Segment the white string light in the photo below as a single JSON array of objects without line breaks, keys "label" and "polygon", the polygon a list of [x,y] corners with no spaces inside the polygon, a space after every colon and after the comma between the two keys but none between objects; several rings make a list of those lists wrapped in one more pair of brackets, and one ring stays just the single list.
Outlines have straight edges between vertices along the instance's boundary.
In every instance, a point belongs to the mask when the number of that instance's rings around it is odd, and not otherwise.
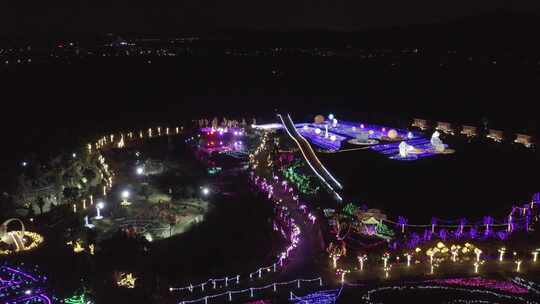
[{"label": "white string light", "polygon": [[270,284],[264,286],[258,287],[252,287],[240,290],[229,290],[218,294],[210,295],[196,299],[192,300],[184,300],[179,302],[179,304],[185,304],[201,302],[205,302],[207,304],[209,300],[218,298],[226,296],[229,302],[232,301],[232,294],[249,294],[252,299],[255,295],[255,292],[268,289],[272,289],[273,291],[277,291],[277,287],[280,286],[295,285],[298,289],[302,281],[303,282],[309,283],[314,282],[318,282],[320,287],[322,284],[322,277],[311,279],[299,279],[286,282],[274,282]]}]

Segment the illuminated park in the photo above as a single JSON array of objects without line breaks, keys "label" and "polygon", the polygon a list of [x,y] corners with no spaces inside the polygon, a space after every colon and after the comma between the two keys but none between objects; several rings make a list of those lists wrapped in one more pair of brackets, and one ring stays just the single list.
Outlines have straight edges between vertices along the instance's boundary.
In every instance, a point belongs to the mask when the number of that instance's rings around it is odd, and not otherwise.
[{"label": "illuminated park", "polygon": [[540,236],[537,229],[540,212],[540,185],[523,173],[523,168],[538,168],[534,138],[522,133],[414,118],[405,124],[388,125],[377,121],[359,121],[352,115],[343,119],[335,114],[316,115],[304,121],[295,121],[292,114],[284,112],[269,118],[202,118],[173,125],[150,126],[100,135],[70,151],[47,160],[21,160],[17,192],[11,195],[0,228],[0,303],[92,304],[111,303],[400,303],[408,302],[453,303],[540,303]]}]

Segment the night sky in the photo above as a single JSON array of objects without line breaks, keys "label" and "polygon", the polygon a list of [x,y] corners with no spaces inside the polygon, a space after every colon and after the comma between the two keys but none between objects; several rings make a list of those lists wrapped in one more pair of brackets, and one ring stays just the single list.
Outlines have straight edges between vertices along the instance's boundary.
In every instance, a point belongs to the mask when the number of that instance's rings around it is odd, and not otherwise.
[{"label": "night sky", "polygon": [[260,29],[273,30],[323,29],[336,30],[358,30],[399,25],[430,23],[450,20],[462,17],[493,13],[503,9],[518,13],[530,13],[535,14],[540,12],[540,2],[533,0],[508,1],[500,0],[462,0],[444,1],[422,0],[390,0],[368,1],[348,0],[344,1],[316,0],[287,0],[261,1],[241,0],[223,1],[213,0],[139,1],[117,0],[112,1],[96,0],[83,0],[37,1],[24,0],[20,1],[3,1],[0,5],[0,35],[13,35],[69,33],[104,33],[108,32],[157,33],[211,32],[227,29],[256,30]]}]

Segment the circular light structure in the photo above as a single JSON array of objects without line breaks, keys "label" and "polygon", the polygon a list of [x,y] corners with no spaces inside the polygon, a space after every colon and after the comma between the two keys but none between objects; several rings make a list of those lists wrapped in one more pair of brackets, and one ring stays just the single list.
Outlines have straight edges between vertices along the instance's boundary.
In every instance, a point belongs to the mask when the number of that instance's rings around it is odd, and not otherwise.
[{"label": "circular light structure", "polygon": [[321,130],[318,128],[317,129],[316,127],[315,132],[317,135],[321,134]]},{"label": "circular light structure", "polygon": [[122,191],[121,195],[123,199],[125,199],[129,198],[130,194],[128,190],[123,190],[125,191]]},{"label": "circular light structure", "polygon": [[335,117],[334,114],[329,114],[328,117],[329,120],[333,121]]},{"label": "circular light structure", "polygon": [[390,139],[395,140],[398,136],[398,132],[394,129],[392,129],[388,131],[387,135]]},{"label": "circular light structure", "polygon": [[29,164],[25,161],[24,161],[20,164],[24,167],[25,167]]},{"label": "circular light structure", "polygon": [[103,209],[105,205],[104,204],[103,202],[99,202],[99,204],[98,202],[96,206],[97,208],[98,209]]},{"label": "circular light structure", "polygon": [[143,175],[144,171],[143,167],[137,167],[136,170],[137,175]]},{"label": "circular light structure", "polygon": [[336,139],[336,135],[331,135],[330,138],[331,141],[336,141],[337,137]]},{"label": "circular light structure", "polygon": [[[25,230],[25,226],[21,220],[16,218],[12,218],[5,221],[0,227],[0,244],[2,245],[0,251],[0,255],[9,255],[17,253],[34,249],[41,245],[45,239],[41,235],[34,232],[30,232]],[[20,230],[11,231],[7,231],[8,224],[14,221],[19,222],[21,226]]]},{"label": "circular light structure", "polygon": [[315,116],[314,121],[315,124],[323,124],[325,120],[324,116],[320,115],[316,115],[318,116]]}]

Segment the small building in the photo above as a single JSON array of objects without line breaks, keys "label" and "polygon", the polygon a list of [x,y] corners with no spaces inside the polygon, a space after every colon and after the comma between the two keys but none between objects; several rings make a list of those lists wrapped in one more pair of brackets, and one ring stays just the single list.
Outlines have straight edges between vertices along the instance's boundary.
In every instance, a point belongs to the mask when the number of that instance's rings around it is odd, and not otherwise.
[{"label": "small building", "polygon": [[487,138],[489,138],[495,141],[496,142],[502,142],[504,138],[504,132],[500,130],[490,129],[489,130],[487,136]]},{"label": "small building", "polygon": [[532,147],[533,143],[534,143],[533,140],[532,136],[524,134],[517,133],[516,135],[516,139],[514,141],[515,143],[522,144],[526,147],[528,148]]},{"label": "small building", "polygon": [[463,124],[461,134],[465,135],[468,137],[473,137],[477,136],[477,127],[474,126],[464,125]]},{"label": "small building", "polygon": [[454,131],[451,125],[451,123],[447,122],[437,122],[436,130],[438,130],[446,134],[449,134],[454,135]]},{"label": "small building", "polygon": [[412,126],[415,127],[420,128],[418,129],[425,130],[429,128],[429,126],[427,120],[416,118],[413,121]]}]

